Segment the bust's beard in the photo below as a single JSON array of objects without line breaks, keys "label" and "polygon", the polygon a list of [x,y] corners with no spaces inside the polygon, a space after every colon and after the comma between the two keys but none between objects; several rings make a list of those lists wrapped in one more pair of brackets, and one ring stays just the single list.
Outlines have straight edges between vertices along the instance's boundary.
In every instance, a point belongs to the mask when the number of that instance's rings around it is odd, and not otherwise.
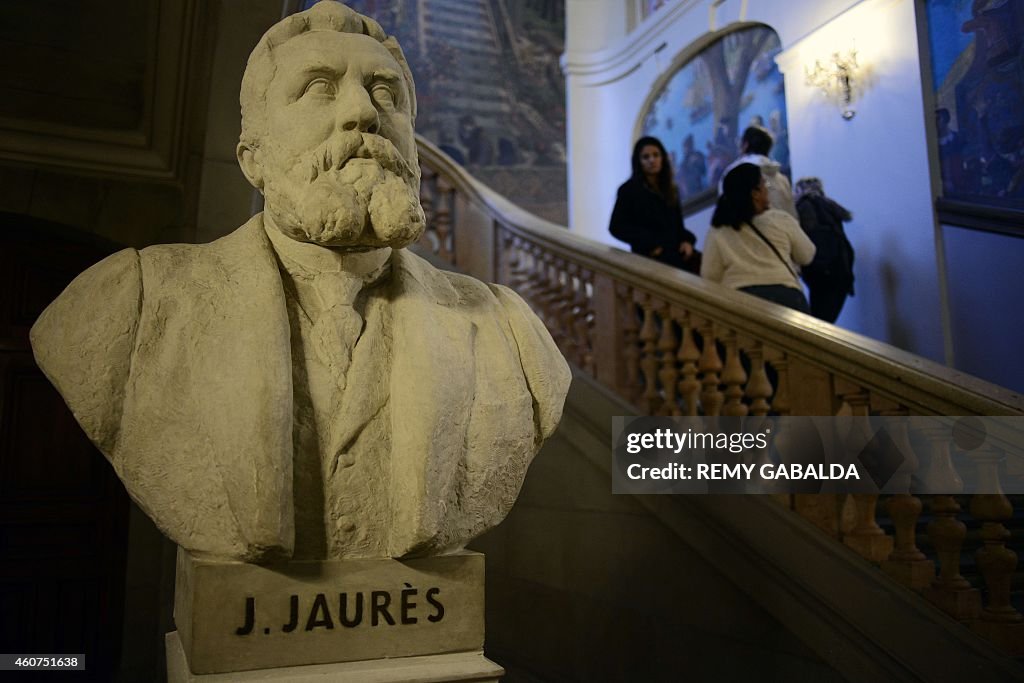
[{"label": "bust's beard", "polygon": [[425,228],[425,217],[419,201],[418,187],[391,170],[384,168],[375,159],[351,158],[339,169],[330,169],[320,173],[311,181],[306,178],[296,179],[298,173],[268,174],[265,178],[264,192],[267,208],[278,228],[293,239],[332,247],[366,249],[385,247],[402,248],[418,240]]}]

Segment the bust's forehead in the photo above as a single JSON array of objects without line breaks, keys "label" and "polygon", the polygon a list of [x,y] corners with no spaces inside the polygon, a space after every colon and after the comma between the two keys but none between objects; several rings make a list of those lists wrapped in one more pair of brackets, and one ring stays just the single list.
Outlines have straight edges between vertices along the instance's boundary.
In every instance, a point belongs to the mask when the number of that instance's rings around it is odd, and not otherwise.
[{"label": "bust's forehead", "polygon": [[378,41],[371,36],[327,30],[314,30],[298,35],[274,49],[274,60],[277,72],[292,72],[318,68],[326,68],[343,71],[353,65],[364,69],[387,68],[400,73],[402,68],[388,50]]}]

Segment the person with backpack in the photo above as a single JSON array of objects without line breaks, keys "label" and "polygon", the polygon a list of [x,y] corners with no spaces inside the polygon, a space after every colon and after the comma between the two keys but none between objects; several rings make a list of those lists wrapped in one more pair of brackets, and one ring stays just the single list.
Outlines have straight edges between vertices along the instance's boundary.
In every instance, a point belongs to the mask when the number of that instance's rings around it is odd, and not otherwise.
[{"label": "person with backpack", "polygon": [[852,220],[852,214],[844,207],[826,196],[820,178],[806,177],[797,182],[795,192],[797,209],[801,227],[815,245],[816,249],[814,260],[802,269],[802,276],[810,291],[810,309],[813,316],[833,324],[841,312],[847,296],[854,295],[854,250],[845,233],[843,223]]}]

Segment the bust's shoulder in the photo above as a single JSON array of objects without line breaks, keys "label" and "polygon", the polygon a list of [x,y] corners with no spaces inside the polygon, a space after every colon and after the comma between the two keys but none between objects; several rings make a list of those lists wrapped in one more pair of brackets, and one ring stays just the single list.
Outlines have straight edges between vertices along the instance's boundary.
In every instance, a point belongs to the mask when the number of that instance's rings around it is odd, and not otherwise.
[{"label": "bust's shoulder", "polygon": [[428,302],[438,304],[455,311],[477,323],[488,321],[535,320],[535,316],[528,306],[516,292],[502,285],[488,284],[470,276],[438,269],[421,257],[404,249],[396,251],[392,259],[393,270],[398,295],[406,298],[413,297]]},{"label": "bust's shoulder", "polygon": [[[250,271],[255,266],[265,266],[273,263],[272,248],[263,228],[261,215],[258,214],[243,225],[225,236],[207,243],[179,243],[152,245],[139,251],[139,257],[146,280],[175,281],[186,282],[209,279],[213,281],[228,278],[243,271]],[[267,268],[256,267],[256,271],[261,272]]]},{"label": "bust's shoulder", "polygon": [[495,309],[498,305],[497,299],[489,286],[477,279],[470,276],[439,269],[423,258],[405,249],[396,250],[392,258],[392,264],[395,281],[400,293],[405,296],[415,296],[448,307],[458,309],[468,314],[480,313]]}]

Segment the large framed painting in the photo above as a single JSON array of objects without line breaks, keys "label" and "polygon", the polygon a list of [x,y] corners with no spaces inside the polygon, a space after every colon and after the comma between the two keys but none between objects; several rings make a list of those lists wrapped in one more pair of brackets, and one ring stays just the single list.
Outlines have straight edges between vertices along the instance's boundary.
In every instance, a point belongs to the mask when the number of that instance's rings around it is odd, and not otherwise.
[{"label": "large framed painting", "polygon": [[661,81],[641,116],[639,135],[651,135],[660,139],[668,151],[685,209],[693,210],[713,201],[717,185],[725,168],[739,155],[739,138],[746,127],[756,125],[766,128],[776,138],[771,156],[782,165],[782,171],[789,175],[789,150],[783,77],[774,60],[781,49],[778,35],[767,26],[752,26],[727,33],[681,64]]},{"label": "large framed painting", "polygon": [[[344,0],[349,7],[376,20],[387,33],[398,38],[415,80],[418,109],[416,131],[470,171],[476,177],[523,208],[561,225],[567,223],[565,80],[558,63],[564,48],[565,0]],[[305,10],[315,4],[316,0],[291,0],[291,10]]]},{"label": "large framed painting", "polygon": [[977,227],[984,227],[985,217],[1019,223],[1024,211],[1024,3],[1017,0],[926,0],[923,5],[926,22],[931,81],[935,106],[935,134],[932,142],[936,146],[941,184],[940,208],[961,216],[957,223],[971,223],[970,216],[981,220]]}]

